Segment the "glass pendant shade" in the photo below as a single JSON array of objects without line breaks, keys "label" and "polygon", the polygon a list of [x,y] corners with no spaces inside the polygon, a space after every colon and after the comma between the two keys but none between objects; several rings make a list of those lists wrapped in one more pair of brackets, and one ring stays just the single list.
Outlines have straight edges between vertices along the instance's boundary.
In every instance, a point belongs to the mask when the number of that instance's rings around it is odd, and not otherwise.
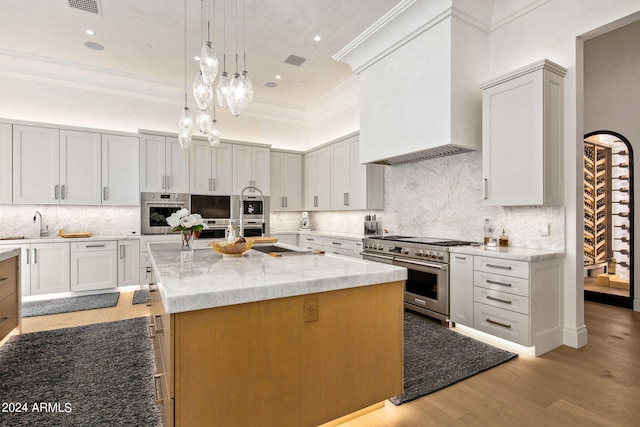
[{"label": "glass pendant shade", "polygon": [[218,128],[215,120],[214,120],[211,125],[210,134],[209,132],[208,139],[211,147],[219,146],[220,142],[220,132]]},{"label": "glass pendant shade", "polygon": [[193,119],[190,111],[188,107],[184,107],[179,123],[180,131],[180,133],[184,133],[182,132],[187,131],[190,133],[192,128],[193,128]]},{"label": "glass pendant shade", "polygon": [[227,93],[229,89],[229,80],[227,72],[223,70],[223,72],[218,80],[218,83],[216,89],[216,95],[218,104],[221,108],[228,109],[227,97]]},{"label": "glass pendant shade", "polygon": [[249,79],[248,72],[245,70],[243,73],[242,77],[244,85],[245,95],[245,106],[249,104],[253,99],[253,88],[251,80]]},{"label": "glass pendant shade", "polygon": [[213,92],[211,86],[207,84],[204,78],[204,74],[200,71],[196,76],[193,85],[193,91],[195,100],[200,110],[204,110],[208,108],[213,98]]},{"label": "glass pendant shade", "polygon": [[198,130],[205,135],[209,134],[211,128],[212,122],[211,116],[208,110],[199,110],[196,117],[196,122]]},{"label": "glass pendant shade", "polygon": [[241,114],[244,108],[245,96],[244,84],[238,73],[236,73],[230,83],[228,92],[227,93],[227,101],[229,109],[233,116],[237,116]]},{"label": "glass pendant shade", "polygon": [[181,131],[178,136],[178,140],[181,147],[183,151],[187,151],[190,149],[192,142],[192,136],[191,132]]},{"label": "glass pendant shade", "polygon": [[218,61],[216,56],[214,47],[210,41],[206,41],[203,45],[201,52],[200,59],[200,69],[202,73],[205,83],[210,86],[213,85],[215,79],[218,71]]}]

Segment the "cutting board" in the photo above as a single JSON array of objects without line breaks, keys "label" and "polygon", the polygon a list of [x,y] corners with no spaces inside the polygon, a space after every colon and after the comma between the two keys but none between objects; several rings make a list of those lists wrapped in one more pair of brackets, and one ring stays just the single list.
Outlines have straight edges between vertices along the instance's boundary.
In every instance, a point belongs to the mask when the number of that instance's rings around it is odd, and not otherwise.
[{"label": "cutting board", "polygon": [[245,240],[248,241],[252,241],[255,243],[275,243],[279,240],[277,238],[266,236],[256,236],[252,237],[246,237]]},{"label": "cutting board", "polygon": [[66,238],[83,238],[90,237],[92,236],[92,232],[77,232],[73,233],[63,233],[59,236],[61,237]]}]

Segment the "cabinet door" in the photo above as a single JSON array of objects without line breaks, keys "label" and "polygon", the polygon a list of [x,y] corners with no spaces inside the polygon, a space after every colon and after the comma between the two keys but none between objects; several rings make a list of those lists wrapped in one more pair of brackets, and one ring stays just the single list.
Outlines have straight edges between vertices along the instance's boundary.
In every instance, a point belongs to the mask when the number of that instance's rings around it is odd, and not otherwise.
[{"label": "cabinet door", "polygon": [[31,244],[31,295],[39,295],[53,293],[66,292],[70,292],[70,248],[69,243],[41,243],[41,244]]},{"label": "cabinet door", "polygon": [[28,245],[19,245],[21,251],[20,258],[20,278],[21,296],[27,296],[31,295],[31,245],[27,244]]},{"label": "cabinet door", "polygon": [[101,181],[102,177],[101,166],[101,134],[62,130],[60,134],[60,204],[87,205],[101,205]]},{"label": "cabinet door", "polygon": [[71,270],[70,274],[71,284],[71,291],[80,291],[106,289],[117,287],[118,281],[118,265],[117,252],[115,242],[93,242],[82,249],[71,251]]},{"label": "cabinet door", "polygon": [[233,152],[232,145],[227,143],[220,143],[218,146],[213,148],[212,153],[212,194],[230,195],[233,190]]},{"label": "cabinet door", "polygon": [[59,131],[56,129],[14,125],[13,133],[13,204],[58,204],[59,200]]},{"label": "cabinet door", "polygon": [[303,195],[304,199],[304,209],[309,211],[317,209],[316,202],[317,204],[317,156],[318,158],[317,151],[315,151],[304,154],[304,191]]},{"label": "cabinet door", "polygon": [[331,154],[329,147],[318,149],[317,154],[317,209],[330,209],[331,205],[331,173],[332,169]]},{"label": "cabinet door", "polygon": [[0,123],[0,204],[8,204],[12,203],[12,127],[10,124]]},{"label": "cabinet door", "polygon": [[211,147],[209,143],[205,141],[193,141],[190,151],[191,162],[190,165],[190,190],[191,194],[201,194],[206,195],[211,194],[213,190],[212,171],[213,170],[212,161],[213,156]]},{"label": "cabinet door", "polygon": [[140,156],[139,139],[134,137],[110,135],[102,134],[102,205],[139,205],[140,201],[140,190],[139,185],[140,175],[139,171],[140,165],[139,154]]},{"label": "cabinet door", "polygon": [[266,196],[270,195],[270,148],[252,147],[251,166],[253,185],[262,191],[263,195]]},{"label": "cabinet door", "polygon": [[184,151],[180,145],[178,138],[166,137],[166,159],[165,172],[166,176],[165,191],[171,193],[189,193],[189,151]]},{"label": "cabinet door", "polygon": [[[284,189],[285,205],[285,210],[294,211],[302,210],[302,157],[300,154],[290,153],[284,153],[284,166],[282,169],[282,181]],[[271,189],[271,194],[273,194],[273,189]]]},{"label": "cabinet door", "polygon": [[359,140],[350,140],[350,177],[349,202],[348,209],[384,209],[384,166],[380,165],[368,165],[360,164],[359,157]]},{"label": "cabinet door", "polygon": [[139,261],[140,257],[139,242],[138,240],[126,240],[124,241],[118,241],[118,277],[117,282],[118,286],[139,285]]},{"label": "cabinet door", "polygon": [[349,205],[350,179],[350,148],[349,141],[344,141],[331,145],[331,160],[332,164],[331,173],[331,209],[346,209]]},{"label": "cabinet door", "polygon": [[270,206],[272,211],[285,211],[285,201],[284,176],[283,172],[285,167],[285,153],[279,152],[272,152],[270,156],[270,173],[271,177],[270,179],[271,201]]},{"label": "cabinet door", "polygon": [[248,186],[253,184],[252,174],[251,169],[252,165],[251,150],[252,147],[244,145],[234,144],[233,147],[233,194],[240,195],[243,189]]},{"label": "cabinet door", "polygon": [[166,179],[165,170],[165,160],[166,156],[165,141],[165,137],[154,135],[141,135],[140,142],[140,192],[164,192]]},{"label": "cabinet door", "polygon": [[467,326],[472,327],[474,319],[473,314],[474,301],[473,270],[473,255],[451,253],[450,262],[450,317],[453,322]]}]

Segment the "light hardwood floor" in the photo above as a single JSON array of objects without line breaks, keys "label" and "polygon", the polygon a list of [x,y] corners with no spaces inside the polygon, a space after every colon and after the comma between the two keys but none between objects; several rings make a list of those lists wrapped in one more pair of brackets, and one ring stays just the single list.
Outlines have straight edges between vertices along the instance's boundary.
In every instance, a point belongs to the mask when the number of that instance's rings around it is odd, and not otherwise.
[{"label": "light hardwood floor", "polygon": [[[340,427],[498,426],[640,426],[640,313],[590,302],[585,302],[585,319],[589,334],[589,344],[580,349],[561,347],[538,358],[523,356],[437,392],[398,407],[387,401],[382,408],[344,423]],[[23,332],[29,332],[130,318],[148,315],[147,305],[131,305],[132,293],[122,293],[118,305],[112,308],[24,319],[22,324]]]}]

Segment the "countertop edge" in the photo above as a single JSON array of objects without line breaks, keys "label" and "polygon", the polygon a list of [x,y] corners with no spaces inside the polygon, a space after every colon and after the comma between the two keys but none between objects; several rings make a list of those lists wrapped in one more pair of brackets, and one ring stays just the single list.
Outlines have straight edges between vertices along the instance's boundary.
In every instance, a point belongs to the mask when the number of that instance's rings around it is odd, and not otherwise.
[{"label": "countertop edge", "polygon": [[4,261],[8,259],[12,258],[16,256],[19,256],[21,251],[20,248],[8,248],[10,249],[1,248],[0,251],[0,261]]},{"label": "countertop edge", "polygon": [[564,258],[567,254],[563,251],[557,251],[536,249],[518,248],[487,248],[483,246],[458,246],[449,249],[450,253],[456,253],[481,256],[530,262],[551,259]]}]

